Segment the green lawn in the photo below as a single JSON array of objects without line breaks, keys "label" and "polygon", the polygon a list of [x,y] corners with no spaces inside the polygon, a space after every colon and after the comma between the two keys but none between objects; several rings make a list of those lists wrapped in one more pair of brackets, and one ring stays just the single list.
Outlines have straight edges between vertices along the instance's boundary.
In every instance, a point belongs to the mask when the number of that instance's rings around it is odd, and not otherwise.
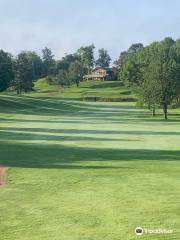
[{"label": "green lawn", "polygon": [[[0,188],[0,239],[5,240],[103,240],[162,239],[180,239],[180,119],[179,110],[170,110],[169,121],[164,121],[162,115],[158,115],[154,120],[146,109],[137,108],[134,103],[88,103],[72,100],[63,100],[67,98],[73,98],[74,86],[70,91],[69,97],[67,91],[60,99],[61,93],[57,92],[51,97],[50,91],[46,93],[40,90],[32,94],[20,97],[8,95],[0,95],[0,163],[9,167],[8,178],[8,185]],[[174,230],[174,234],[165,236],[161,235],[147,235],[139,238],[135,236],[134,229],[138,226],[153,228],[165,228]],[[83,86],[77,91],[82,91]],[[94,91],[100,91],[98,87]],[[80,96],[76,92],[75,97]]]},{"label": "green lawn", "polygon": [[68,87],[64,88],[58,87],[60,86],[50,85],[48,84],[45,79],[40,79],[35,85],[35,91],[32,96],[41,97],[45,95],[45,97],[55,97],[62,98],[67,99],[65,98],[77,99],[87,97],[115,97],[113,98],[122,97],[133,97],[132,92],[121,85],[123,84],[117,81],[103,81],[105,82],[97,81],[87,81],[80,83],[80,87],[79,88],[75,85],[69,88]]}]

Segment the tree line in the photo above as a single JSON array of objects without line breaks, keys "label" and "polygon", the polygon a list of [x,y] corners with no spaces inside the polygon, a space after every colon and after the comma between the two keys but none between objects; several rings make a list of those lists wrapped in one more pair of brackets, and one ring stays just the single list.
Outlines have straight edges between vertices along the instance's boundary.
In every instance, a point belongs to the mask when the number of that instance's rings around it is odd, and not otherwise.
[{"label": "tree line", "polygon": [[99,49],[99,56],[97,60],[95,60],[94,53],[95,48],[93,44],[88,46],[82,47],[72,54],[65,55],[61,60],[55,60],[52,50],[46,47],[42,51],[42,56],[39,56],[36,52],[32,51],[23,51],[15,57],[13,55],[2,50],[0,50],[0,91],[3,91],[10,87],[15,90],[19,94],[33,90],[35,80],[42,77],[46,77],[50,84],[58,84],[62,86],[69,86],[74,83],[78,86],[83,76],[90,73],[94,66],[109,67],[111,59],[106,49]]},{"label": "tree line", "polygon": [[[176,40],[176,41],[169,37],[159,42],[154,42],[147,46],[145,46],[141,43],[132,44],[128,50],[121,53],[119,58],[114,63],[114,67],[118,76],[118,80],[122,81],[125,85],[132,88],[139,97],[140,101],[148,107],[152,111],[152,115],[155,116],[157,108],[161,107],[164,112],[165,119],[167,119],[168,109],[169,106],[178,106],[180,103],[180,39]],[[40,57],[35,51],[23,51],[15,57],[11,54],[0,50],[0,91],[3,91],[10,87],[15,90],[19,94],[33,90],[35,80],[39,78],[46,77],[50,84],[57,84],[63,86],[69,86],[75,83],[78,87],[83,75],[90,74],[94,66],[109,67],[111,62],[111,58],[105,49],[99,49],[97,59],[95,59],[94,55],[95,45],[91,45],[79,48],[74,54],[67,54],[59,60],[56,60],[50,48],[44,48]]]},{"label": "tree line", "polygon": [[115,63],[116,67],[118,68],[119,80],[123,81],[126,86],[130,86],[137,94],[142,103],[147,105],[150,110],[152,111],[152,115],[155,117],[156,109],[160,107],[163,109],[165,119],[167,119],[168,111],[168,107],[173,105],[177,107],[180,103],[180,39],[176,40],[176,41],[169,37],[167,37],[162,41],[158,42],[154,42],[149,45],[145,47],[140,43],[134,44],[126,51],[121,53],[119,59]]}]

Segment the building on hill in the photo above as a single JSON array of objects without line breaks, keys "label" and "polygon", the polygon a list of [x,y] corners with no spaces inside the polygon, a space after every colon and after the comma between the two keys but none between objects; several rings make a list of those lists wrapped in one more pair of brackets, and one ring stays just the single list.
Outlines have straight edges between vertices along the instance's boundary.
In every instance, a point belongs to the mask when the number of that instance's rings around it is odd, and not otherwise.
[{"label": "building on hill", "polygon": [[91,74],[83,76],[83,79],[90,80],[97,80],[101,81],[106,80],[114,80],[114,73],[113,68],[107,68],[99,67],[95,67],[97,68],[93,69]]}]

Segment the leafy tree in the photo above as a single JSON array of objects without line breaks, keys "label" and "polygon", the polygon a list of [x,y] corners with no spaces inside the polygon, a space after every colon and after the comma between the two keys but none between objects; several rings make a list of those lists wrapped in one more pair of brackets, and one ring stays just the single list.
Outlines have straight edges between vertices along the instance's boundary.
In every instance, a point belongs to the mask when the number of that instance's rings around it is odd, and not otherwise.
[{"label": "leafy tree", "polygon": [[70,84],[71,84],[69,79],[68,76],[68,72],[66,70],[62,69],[60,70],[59,71],[57,75],[56,75],[54,79],[55,83],[60,85],[64,87],[65,86],[70,86]]},{"label": "leafy tree", "polygon": [[96,62],[96,66],[103,67],[108,67],[110,66],[111,58],[108,53],[108,51],[103,48],[98,50],[99,54],[99,57]]},{"label": "leafy tree", "polygon": [[6,90],[9,86],[14,77],[12,65],[12,56],[8,53],[7,53],[2,50],[0,50],[0,91],[2,91]]},{"label": "leafy tree", "polygon": [[[58,80],[55,81],[57,82],[61,81],[60,82],[67,83],[64,85],[69,85],[73,83],[76,83],[77,86],[79,86],[80,81],[85,74],[93,67],[94,57],[93,53],[94,45],[91,45],[86,47],[82,47],[74,54],[69,54],[64,57],[59,61],[58,60],[57,64],[56,73],[57,71],[56,79],[60,79]],[[64,79],[64,80],[62,79],[63,77]]]},{"label": "leafy tree", "polygon": [[52,50],[49,48],[45,47],[42,51],[43,67],[43,75],[46,76],[53,74],[54,74],[55,68],[55,64],[54,55],[52,54]]},{"label": "leafy tree", "polygon": [[126,55],[127,57],[127,53],[128,52],[125,51],[121,52],[121,53],[119,57],[115,62],[114,60],[114,66],[118,69],[120,70],[123,65],[125,61]]},{"label": "leafy tree", "polygon": [[167,111],[168,107],[172,102],[176,96],[176,92],[178,79],[178,65],[176,59],[176,52],[174,47],[175,43],[173,39],[169,38],[165,38],[162,42],[151,44],[148,48],[148,54],[146,54],[146,66],[143,72],[143,80],[144,78],[143,84],[148,94],[150,104],[153,100],[154,109],[156,104],[163,108],[165,119],[167,119]]},{"label": "leafy tree", "polygon": [[40,78],[42,76],[43,66],[42,60],[41,58],[36,52],[32,51],[28,51],[27,54],[29,58],[29,59],[32,63],[33,67],[33,76],[34,74],[33,78],[36,79]]},{"label": "leafy tree", "polygon": [[14,73],[15,77],[14,78],[13,85],[18,94],[20,94],[23,92],[21,91],[27,92],[33,90],[33,86],[34,86],[33,82],[34,72],[33,64],[29,56],[28,52],[27,52],[23,51],[25,52],[20,53],[15,60],[14,65]]},{"label": "leafy tree", "polygon": [[167,119],[167,111],[168,107],[173,101],[177,97],[179,90],[180,69],[180,65],[178,61],[177,48],[174,40],[170,38],[166,38],[161,42],[158,43],[156,42],[152,44],[145,48],[140,47],[139,50],[131,50],[132,53],[128,55],[124,64],[120,72],[121,77],[124,82],[138,89],[142,98],[144,102],[148,104],[149,108],[152,108],[153,114],[154,115],[156,106],[161,106],[164,112],[165,119]]},{"label": "leafy tree", "polygon": [[[56,68],[56,74],[54,78],[54,81],[62,86],[69,86],[74,82],[73,75],[72,66],[74,66],[74,63],[80,63],[79,56],[76,54],[69,54],[67,55],[61,59],[62,60],[57,61]],[[78,68],[80,67],[81,69],[81,65],[79,64],[78,64]],[[78,69],[77,70],[78,72]]]},{"label": "leafy tree", "polygon": [[119,68],[120,69],[123,65],[125,63],[126,59],[130,58],[141,50],[142,50],[144,46],[143,45],[142,43],[134,43],[136,44],[132,44],[127,51],[125,51],[121,52],[121,53],[118,59],[114,62],[115,66]]},{"label": "leafy tree", "polygon": [[95,47],[93,44],[85,47],[81,47],[77,52],[77,56],[79,57],[79,61],[81,62],[82,67],[84,70],[84,74],[90,73],[90,72],[92,69],[94,65],[94,51]]},{"label": "leafy tree", "polygon": [[76,54],[69,54],[67,55],[61,59],[62,60],[57,61],[57,72],[59,72],[59,70],[63,70],[61,69],[68,71],[69,68],[71,64],[79,59],[78,55]]},{"label": "leafy tree", "polygon": [[177,77],[176,89],[176,93],[175,102],[176,106],[180,106],[180,39],[177,39],[174,45],[176,55],[175,57],[178,68],[177,73],[176,71]]},{"label": "leafy tree", "polygon": [[143,44],[141,43],[135,43],[134,45],[133,43],[127,51],[127,55],[131,56],[132,54],[136,54],[137,53],[141,50],[143,49]]},{"label": "leafy tree", "polygon": [[125,63],[121,66],[119,74],[119,79],[124,82],[125,85],[128,86],[134,86],[138,85],[139,81],[141,78],[141,73],[140,66],[137,60],[137,55],[134,55],[130,58],[126,59]]},{"label": "leafy tree", "polygon": [[79,84],[84,74],[84,69],[81,63],[82,62],[76,61],[72,63],[69,68],[68,75],[70,81],[74,83],[76,83],[77,87],[79,87]]},{"label": "leafy tree", "polygon": [[147,47],[140,50],[134,55],[136,55],[136,59],[138,66],[139,72],[138,77],[137,75],[138,81],[136,82],[137,88],[137,90],[140,96],[144,103],[146,103],[150,111],[151,109],[152,111],[152,116],[155,116],[155,110],[159,103],[160,90],[160,86],[157,80],[156,79],[156,63],[154,60],[154,53],[156,53],[158,47],[157,43],[152,43],[151,45]]},{"label": "leafy tree", "polygon": [[159,83],[161,88],[160,103],[163,109],[164,113],[165,119],[167,119],[167,113],[168,105],[170,105],[177,94],[176,90],[178,86],[179,78],[179,68],[178,64],[176,60],[176,54],[174,46],[175,44],[174,40],[170,38],[165,38],[164,41],[160,42],[159,44],[159,48],[156,54],[156,60],[157,66],[156,64],[157,74],[157,80]]}]

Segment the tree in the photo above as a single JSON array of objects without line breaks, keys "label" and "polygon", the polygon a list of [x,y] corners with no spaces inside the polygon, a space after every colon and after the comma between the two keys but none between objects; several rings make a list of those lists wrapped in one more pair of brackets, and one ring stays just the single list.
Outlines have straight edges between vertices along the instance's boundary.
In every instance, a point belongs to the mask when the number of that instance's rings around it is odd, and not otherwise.
[{"label": "tree", "polygon": [[122,51],[119,57],[115,62],[114,60],[114,65],[118,70],[119,68],[119,71],[125,62],[126,57],[127,55],[127,51],[123,51],[123,53]]},{"label": "tree", "polygon": [[176,96],[177,94],[176,90],[178,86],[179,78],[179,74],[178,72],[179,68],[178,64],[176,60],[176,56],[175,47],[174,49],[175,44],[174,40],[170,38],[165,38],[164,41],[160,42],[159,44],[159,48],[156,54],[157,72],[157,80],[159,83],[161,88],[160,103],[162,106],[164,113],[165,119],[167,119],[167,111],[168,107]]},{"label": "tree", "polygon": [[[152,44],[148,47],[148,53],[146,56],[146,66],[143,72],[143,76],[145,88],[149,90],[148,94],[150,99],[154,101],[153,104],[156,104],[162,107],[164,114],[165,119],[167,119],[167,111],[168,107],[172,102],[175,98],[177,93],[176,94],[177,85],[179,77],[178,70],[179,67],[176,60],[176,51],[174,47],[176,42],[170,38],[165,38],[164,40],[158,43],[157,42]],[[148,61],[147,59],[148,56]]]},{"label": "tree", "polygon": [[143,45],[142,43],[134,43],[136,44],[132,44],[127,51],[125,51],[121,52],[120,56],[119,57],[114,63],[115,66],[120,69],[128,58],[130,58],[141,50],[142,50],[144,46]]},{"label": "tree", "polygon": [[149,108],[152,108],[153,114],[154,115],[156,106],[161,106],[164,113],[165,119],[167,119],[167,110],[169,105],[176,99],[179,92],[180,67],[179,58],[177,54],[177,47],[174,40],[170,38],[166,38],[161,42],[156,42],[152,44],[145,48],[139,47],[137,51],[133,48],[127,52],[131,52],[126,59],[124,64],[120,72],[121,77],[124,82],[127,83],[133,87],[138,89],[142,98],[145,104],[146,102]]},{"label": "tree", "polygon": [[175,57],[178,68],[177,73],[177,80],[176,87],[175,91],[176,89],[175,105],[176,106],[180,106],[180,39],[177,39],[174,45],[175,50],[176,54],[176,56]]},{"label": "tree", "polygon": [[68,71],[69,68],[71,64],[79,59],[78,55],[76,54],[69,54],[67,55],[61,59],[62,60],[57,61],[57,72],[58,74],[59,70],[63,70],[61,69]]},{"label": "tree", "polygon": [[111,58],[108,53],[108,51],[103,48],[98,50],[99,54],[99,56],[96,62],[96,66],[102,67],[106,68],[104,67],[108,67],[110,66]]},{"label": "tree", "polygon": [[47,76],[54,73],[55,69],[55,64],[54,55],[52,54],[52,50],[49,48],[45,47],[42,51],[43,67],[43,75],[46,76]]},{"label": "tree", "polygon": [[11,81],[12,81],[14,76],[13,72],[12,61],[12,56],[8,53],[7,53],[2,50],[0,50],[0,91],[3,91],[7,89],[10,85]]},{"label": "tree", "polygon": [[136,59],[138,66],[139,72],[138,77],[138,81],[136,82],[137,88],[136,88],[139,95],[142,101],[146,104],[147,104],[149,110],[152,110],[152,116],[155,116],[155,111],[157,106],[158,106],[160,98],[160,87],[159,83],[156,79],[156,75],[157,71],[156,61],[154,61],[154,55],[156,52],[158,47],[158,43],[154,42],[156,43],[153,43],[147,47],[140,50],[134,55],[136,55]]},{"label": "tree", "polygon": [[54,81],[55,83],[60,85],[64,87],[65,86],[70,86],[70,82],[68,76],[68,72],[66,70],[62,69],[60,70],[59,70],[58,74],[54,77]]},{"label": "tree", "polygon": [[125,85],[128,86],[132,86],[134,87],[138,85],[141,78],[141,71],[140,66],[137,60],[137,55],[132,55],[130,59],[130,56],[124,63],[121,67],[119,73],[119,79],[124,82]]},{"label": "tree", "polygon": [[84,70],[84,74],[86,74],[90,73],[90,72],[94,66],[94,51],[95,47],[93,44],[85,47],[81,47],[77,52],[77,56],[79,57],[79,61],[81,62],[82,67]]},{"label": "tree", "polygon": [[32,63],[33,67],[33,79],[37,79],[41,77],[42,76],[43,66],[42,60],[41,58],[36,52],[32,51],[28,51],[27,54],[29,58],[29,59]]},{"label": "tree", "polygon": [[89,72],[93,66],[94,62],[94,52],[93,54],[94,45],[89,45],[91,46],[82,47],[74,54],[69,54],[64,57],[59,61],[57,63],[56,71],[57,73],[55,78],[55,82],[68,83],[65,85],[69,85],[75,82],[78,87],[83,76]]},{"label": "tree", "polygon": [[143,50],[143,44],[141,43],[135,43],[134,45],[133,43],[127,51],[127,55],[132,56],[130,55],[135,54],[138,53],[142,48]]},{"label": "tree", "polygon": [[33,83],[34,71],[33,64],[29,56],[28,52],[27,52],[23,51],[25,52],[20,53],[15,60],[14,65],[14,78],[13,85],[18,94],[21,94],[23,90],[25,92],[32,91],[33,89],[34,84]]},{"label": "tree", "polygon": [[76,83],[77,87],[79,87],[79,84],[83,76],[84,72],[83,66],[82,66],[81,62],[77,61],[76,61],[72,63],[69,68],[68,75],[70,82]]}]

